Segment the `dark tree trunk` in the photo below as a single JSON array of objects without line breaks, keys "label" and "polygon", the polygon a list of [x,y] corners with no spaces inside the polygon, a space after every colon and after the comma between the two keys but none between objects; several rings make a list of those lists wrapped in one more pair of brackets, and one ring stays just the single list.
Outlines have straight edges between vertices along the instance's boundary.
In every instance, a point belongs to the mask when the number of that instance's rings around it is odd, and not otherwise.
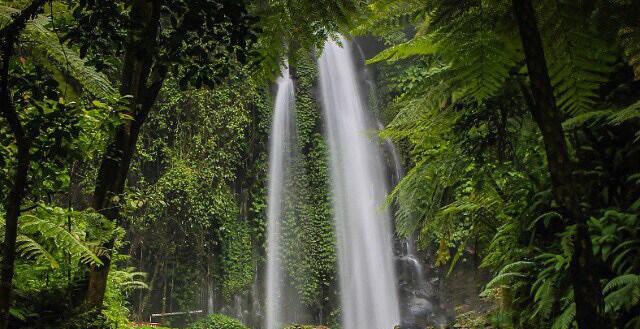
[{"label": "dark tree trunk", "polygon": [[[113,140],[107,148],[103,157],[96,181],[92,204],[93,208],[111,221],[118,222],[120,214],[120,207],[127,177],[138,137],[143,124],[156,99],[165,77],[166,71],[163,66],[154,61],[157,47],[157,37],[159,28],[160,0],[135,0],[132,6],[130,17],[132,25],[128,38],[123,64],[120,94],[133,96],[130,106],[129,113],[134,119],[121,125],[117,130]],[[91,308],[101,308],[106,287],[112,250],[115,241],[110,241],[105,246],[109,252],[101,258],[103,265],[90,267],[89,282],[86,298],[86,305]]]},{"label": "dark tree trunk", "polygon": [[526,57],[526,61],[530,79],[533,99],[532,114],[542,133],[554,197],[563,210],[565,217],[569,218],[576,226],[577,230],[574,243],[574,253],[570,269],[572,277],[576,308],[576,320],[580,329],[594,328],[605,328],[603,318],[603,301],[601,288],[595,267],[595,259],[592,252],[592,245],[587,224],[587,218],[581,212],[579,204],[579,187],[573,176],[573,165],[569,156],[563,129],[561,124],[562,117],[556,105],[552,87],[549,76],[542,42],[537,25],[534,8],[530,0],[512,0]]},{"label": "dark tree trunk", "polygon": [[27,176],[30,162],[29,157],[29,145],[19,145],[18,149],[16,171],[13,180],[13,186],[12,186],[5,203],[6,213],[5,235],[0,287],[0,311],[2,318],[1,328],[7,328],[10,308],[12,299],[12,281],[14,273],[14,265],[16,254],[16,242],[18,226],[18,219],[20,215],[20,209],[26,188],[27,182]]},{"label": "dark tree trunk", "polygon": [[[14,273],[14,265],[16,254],[16,244],[18,225],[18,219],[20,215],[20,209],[26,188],[28,172],[30,163],[29,148],[29,143],[25,136],[17,115],[10,101],[7,86],[3,81],[2,94],[2,114],[8,122],[14,135],[18,147],[16,167],[11,188],[5,202],[5,208],[6,212],[5,221],[5,237],[4,244],[0,286],[0,328],[8,328],[9,312],[12,300],[12,281]],[[4,61],[8,62],[10,58],[6,57]],[[7,62],[4,66],[8,66]]]},{"label": "dark tree trunk", "polygon": [[25,27],[27,22],[38,14],[39,10],[47,0],[35,0],[13,18],[12,22],[0,29],[0,45],[2,53],[2,65],[0,73],[0,100],[1,114],[7,122],[17,145],[17,151],[16,166],[12,184],[4,205],[6,213],[5,220],[5,236],[2,253],[3,257],[0,272],[0,328],[4,329],[8,327],[10,315],[9,311],[12,304],[12,282],[14,274],[14,265],[16,257],[16,243],[20,210],[28,182],[28,173],[30,165],[30,141],[23,128],[11,99],[9,80],[9,70],[10,62],[14,52],[14,45],[18,37]]}]

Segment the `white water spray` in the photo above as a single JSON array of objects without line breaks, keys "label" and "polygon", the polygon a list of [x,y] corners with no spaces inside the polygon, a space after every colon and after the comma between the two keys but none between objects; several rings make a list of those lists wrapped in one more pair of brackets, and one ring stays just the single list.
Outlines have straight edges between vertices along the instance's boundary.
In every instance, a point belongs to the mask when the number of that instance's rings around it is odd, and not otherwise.
[{"label": "white water spray", "polygon": [[334,204],[333,205],[338,241],[338,251],[343,329],[389,329],[401,323],[393,259],[391,221],[389,213],[383,208],[387,189],[380,146],[368,137],[368,132],[374,129],[359,89],[349,41],[341,37],[339,41],[342,47],[332,40],[327,41],[319,61],[321,91],[331,163],[331,173]]},{"label": "white water spray", "polygon": [[289,69],[284,68],[281,76],[277,81],[277,91],[270,137],[270,147],[268,194],[267,252],[266,289],[265,300],[266,306],[265,329],[278,329],[283,325],[283,310],[282,305],[286,302],[282,287],[283,283],[281,239],[281,225],[284,214],[283,202],[286,200],[287,190],[295,143],[295,121],[293,113],[293,108],[295,99],[293,82],[289,74]]}]

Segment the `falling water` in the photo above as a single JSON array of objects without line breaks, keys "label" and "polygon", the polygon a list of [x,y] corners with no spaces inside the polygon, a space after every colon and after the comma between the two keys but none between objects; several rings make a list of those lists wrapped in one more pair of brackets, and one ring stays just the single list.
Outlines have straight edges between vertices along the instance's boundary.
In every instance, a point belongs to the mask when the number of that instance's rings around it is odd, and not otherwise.
[{"label": "falling water", "polygon": [[[413,283],[417,287],[421,287],[425,284],[424,280],[425,274],[422,266],[416,254],[415,237],[411,236],[404,239],[404,249],[399,256],[400,259],[409,265]],[[397,149],[391,140],[387,138],[384,140],[386,149],[391,156],[393,173],[392,182],[395,187],[405,175],[405,173]],[[382,124],[378,121],[378,126],[381,131],[384,128]]]},{"label": "falling water", "polygon": [[370,120],[358,86],[349,42],[341,37],[339,41],[342,47],[332,40],[327,41],[319,61],[321,93],[326,123],[326,129],[331,159],[331,172],[334,203],[334,213],[338,238],[338,251],[343,329],[383,329],[392,328],[400,323],[399,306],[393,260],[391,222],[390,215],[383,207],[387,189],[380,147],[368,137],[368,131],[375,129]]},{"label": "falling water", "polygon": [[287,184],[294,145],[295,123],[292,110],[294,103],[294,85],[289,73],[288,69],[284,69],[282,75],[277,81],[277,91],[270,137],[270,146],[268,200],[267,248],[266,293],[266,308],[265,329],[278,329],[282,323],[282,306],[285,301],[282,287],[281,244],[281,223],[284,213],[284,203],[287,191]]}]

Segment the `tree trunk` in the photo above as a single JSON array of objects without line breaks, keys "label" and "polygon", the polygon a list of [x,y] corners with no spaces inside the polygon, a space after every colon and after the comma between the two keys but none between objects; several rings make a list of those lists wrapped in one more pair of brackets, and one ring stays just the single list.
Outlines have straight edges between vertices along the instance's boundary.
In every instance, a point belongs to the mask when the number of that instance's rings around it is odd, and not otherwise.
[{"label": "tree trunk", "polygon": [[[120,94],[133,96],[129,109],[129,113],[134,119],[121,125],[117,130],[113,140],[107,148],[103,157],[96,181],[92,204],[93,208],[108,219],[118,223],[125,184],[138,137],[143,124],[156,99],[165,77],[166,71],[163,67],[154,61],[157,47],[157,37],[159,29],[160,5],[160,0],[135,0],[132,6],[130,17],[132,24],[129,34],[123,64]],[[89,308],[101,308],[107,283],[111,254],[115,241],[110,241],[105,246],[109,252],[101,258],[103,265],[90,267],[88,288],[85,301]]]},{"label": "tree trunk", "polygon": [[604,328],[603,313],[603,300],[601,288],[595,268],[595,259],[592,252],[592,245],[587,224],[587,218],[581,212],[579,204],[579,187],[573,176],[573,165],[570,159],[562,125],[562,117],[556,105],[546,63],[542,42],[537,25],[534,8],[530,0],[512,0],[524,50],[529,74],[534,105],[531,109],[534,118],[538,125],[543,137],[551,180],[554,198],[564,212],[564,216],[571,220],[576,225],[577,231],[574,243],[574,253],[570,269],[572,277],[576,308],[576,320],[580,329],[594,328]]},{"label": "tree trunk", "polygon": [[4,329],[8,327],[10,315],[9,311],[12,304],[12,281],[14,274],[14,266],[16,255],[16,243],[20,210],[26,189],[30,160],[30,144],[11,99],[9,88],[9,68],[11,59],[13,55],[15,41],[26,25],[27,21],[36,15],[38,10],[45,1],[37,0],[20,12],[11,23],[2,28],[0,32],[0,38],[2,54],[2,65],[0,73],[0,99],[1,113],[7,122],[17,145],[17,153],[16,166],[12,185],[5,201],[5,236],[2,253],[3,257],[0,272],[0,328]]},{"label": "tree trunk", "polygon": [[18,226],[18,219],[20,215],[20,209],[26,188],[28,172],[30,164],[29,146],[26,141],[18,144],[17,164],[12,186],[5,203],[6,214],[5,221],[5,235],[0,287],[0,328],[8,328],[9,312],[12,302],[12,281],[14,273],[14,264],[16,256],[16,242]]}]

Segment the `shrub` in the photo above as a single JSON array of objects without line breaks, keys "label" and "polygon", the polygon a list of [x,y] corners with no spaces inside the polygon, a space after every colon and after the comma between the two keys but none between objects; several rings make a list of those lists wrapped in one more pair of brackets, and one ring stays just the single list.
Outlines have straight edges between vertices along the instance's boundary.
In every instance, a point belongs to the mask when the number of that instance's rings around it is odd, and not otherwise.
[{"label": "shrub", "polygon": [[233,318],[220,314],[214,314],[191,325],[188,329],[248,329],[248,327],[244,326],[241,322]]}]

